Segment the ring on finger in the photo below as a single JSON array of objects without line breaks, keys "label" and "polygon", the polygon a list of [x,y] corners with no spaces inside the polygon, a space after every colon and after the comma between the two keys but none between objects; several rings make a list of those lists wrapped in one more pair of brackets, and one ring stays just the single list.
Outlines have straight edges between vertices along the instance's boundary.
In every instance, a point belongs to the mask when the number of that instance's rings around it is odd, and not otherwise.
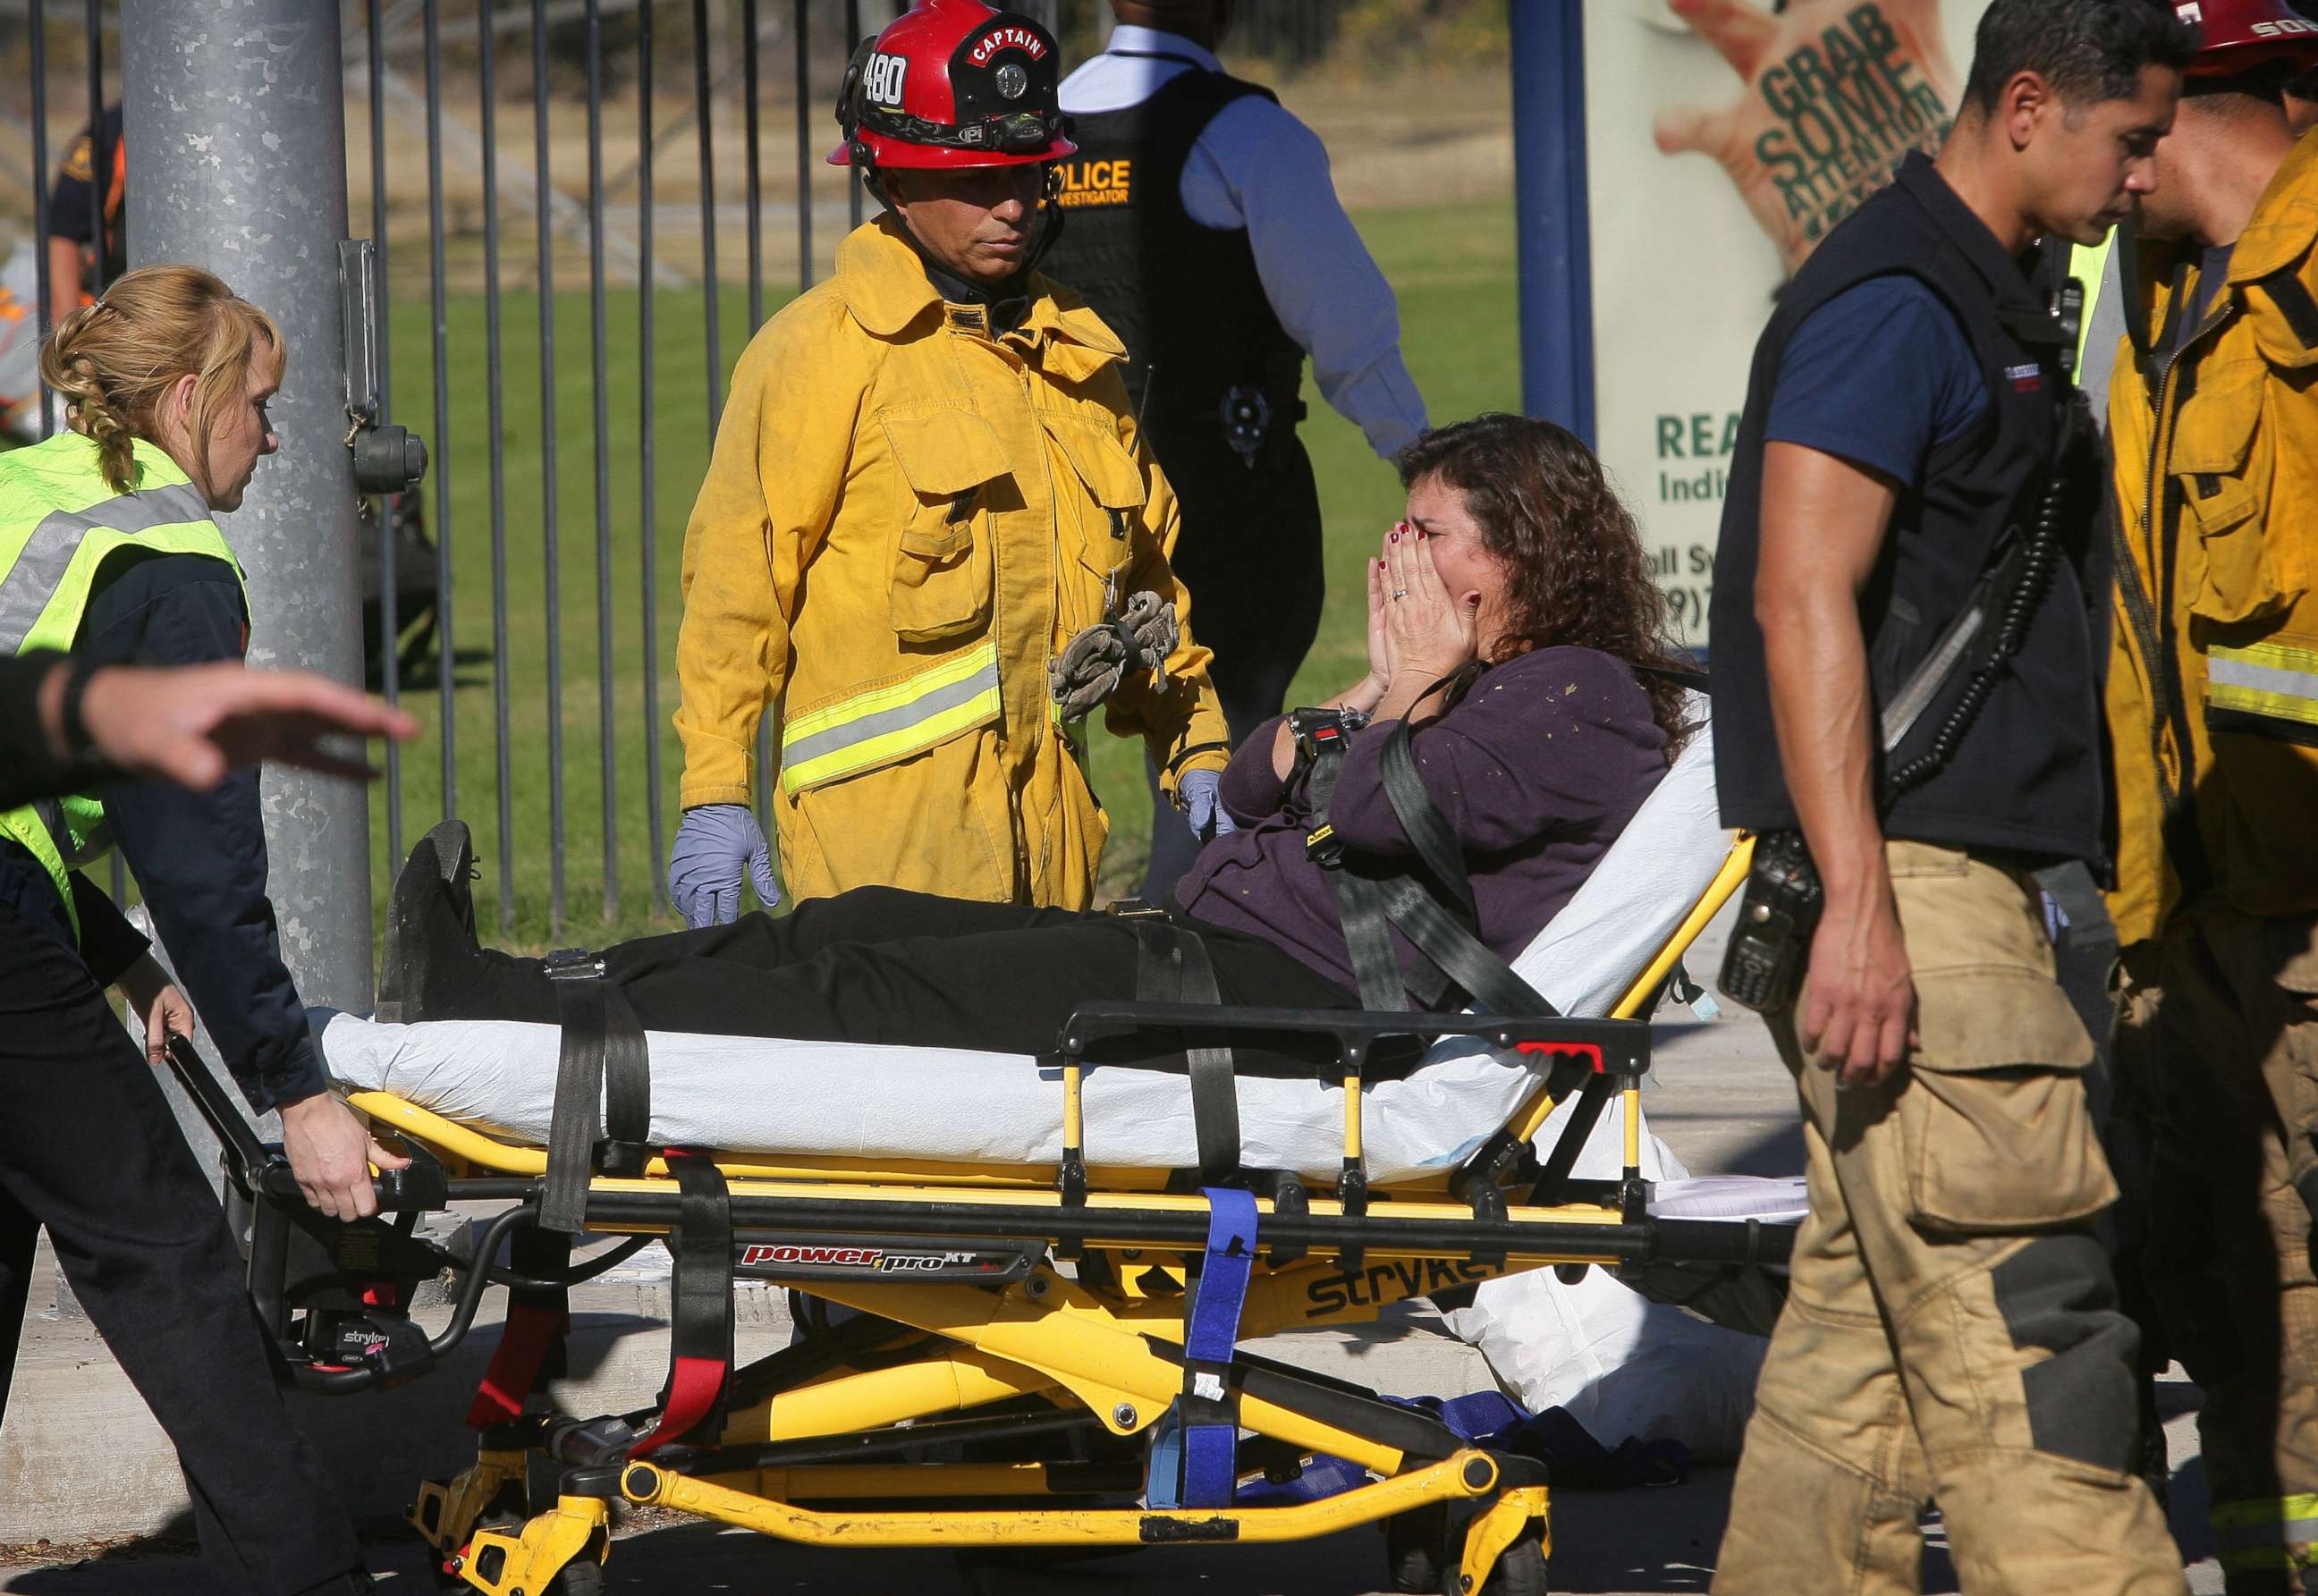
[{"label": "ring on finger", "polygon": [[1390,596],[1397,601],[1406,596],[1406,589],[1395,589]]}]

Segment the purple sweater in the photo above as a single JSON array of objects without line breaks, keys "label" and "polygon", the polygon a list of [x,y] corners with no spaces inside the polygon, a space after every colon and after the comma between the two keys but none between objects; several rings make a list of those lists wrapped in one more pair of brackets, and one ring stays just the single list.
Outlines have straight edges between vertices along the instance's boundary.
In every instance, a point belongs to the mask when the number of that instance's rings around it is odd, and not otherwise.
[{"label": "purple sweater", "polygon": [[[1648,697],[1627,665],[1596,650],[1560,647],[1534,651],[1488,670],[1454,710],[1414,730],[1411,752],[1428,794],[1462,844],[1483,941],[1510,962],[1568,901],[1666,771],[1665,737],[1652,720]],[[1222,800],[1243,829],[1209,842],[1176,891],[1181,908],[1199,920],[1262,937],[1347,990],[1357,990],[1326,874],[1304,854],[1312,812],[1305,776],[1283,783],[1271,768],[1277,718],[1251,735],[1235,756],[1223,779]],[[1350,740],[1328,819],[1347,847],[1374,856],[1414,860],[1417,857],[1383,793],[1379,759],[1390,723],[1378,723]],[[1418,956],[1396,929],[1392,937],[1404,970]]]}]

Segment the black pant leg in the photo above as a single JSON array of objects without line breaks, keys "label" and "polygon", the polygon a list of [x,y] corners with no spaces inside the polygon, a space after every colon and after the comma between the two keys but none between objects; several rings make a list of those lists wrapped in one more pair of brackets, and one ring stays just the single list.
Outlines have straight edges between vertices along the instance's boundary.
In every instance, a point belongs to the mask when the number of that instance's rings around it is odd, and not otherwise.
[{"label": "black pant leg", "polygon": [[729,925],[682,931],[620,945],[615,961],[625,964],[676,955],[713,957],[768,968],[795,964],[838,945],[881,943],[923,937],[941,937],[1073,925],[1092,917],[1083,911],[942,896],[884,886],[867,886],[828,897],[801,901],[784,917],[754,910]]},{"label": "black pant leg", "polygon": [[4,1422],[8,1393],[31,1287],[40,1224],[37,1219],[0,1186],[0,1422]]},{"label": "black pant leg", "polygon": [[[646,1027],[912,1046],[930,1045],[1030,1054],[1051,1052],[1069,1015],[1086,1001],[1132,1001],[1137,994],[1140,945],[1131,921],[1101,915],[1062,916],[1057,923],[830,944],[802,962],[770,969],[737,966],[728,959],[692,956],[660,960],[623,975],[623,988]],[[1259,938],[1201,926],[1224,1002],[1323,1008],[1358,1006],[1354,996]]]},{"label": "black pant leg", "polygon": [[[866,887],[828,898],[802,901],[785,917],[754,910],[727,924],[634,939],[601,951],[607,973],[625,989],[647,1027],[737,1034],[788,1034],[708,1023],[732,1012],[722,992],[707,995],[704,1012],[688,1017],[669,995],[668,973],[694,968],[709,989],[722,989],[744,970],[773,970],[800,964],[831,949],[849,946],[1070,926],[1095,917],[1065,910],[949,898],[883,887]],[[542,960],[472,948],[446,904],[440,904],[423,930],[442,952],[428,980],[431,1018],[517,1019],[556,1024],[561,1002]]]},{"label": "black pant leg", "polygon": [[[1081,1002],[1136,999],[1140,946],[1132,921],[1106,915],[943,898],[872,887],[802,904],[787,918],[751,913],[732,925],[639,939],[603,950],[606,967],[646,1029],[1035,1053],[1050,1052],[1064,1023]],[[1355,997],[1260,938],[1202,925],[1224,1002],[1324,1008],[1358,1006]],[[537,962],[481,952],[452,964],[458,1002],[437,1009],[442,1017],[558,1020],[556,991]]]},{"label": "black pant leg", "polygon": [[264,1331],[247,1293],[222,1212],[147,1064],[76,954],[0,908],[0,1189],[48,1228],[67,1277],[96,1328],[176,1448],[200,1509],[204,1556],[228,1589],[284,1596],[319,1587],[360,1565],[350,1519],[328,1491],[310,1447],[288,1420]]},{"label": "black pant leg", "polygon": [[797,962],[771,966],[652,939],[651,946],[627,945],[606,960],[646,1028],[686,1029],[721,1034],[1029,1052],[1048,1052],[1073,1008],[1084,1000],[1134,998],[1138,946],[1128,925],[1108,917],[1066,916],[1061,923],[814,943]]}]

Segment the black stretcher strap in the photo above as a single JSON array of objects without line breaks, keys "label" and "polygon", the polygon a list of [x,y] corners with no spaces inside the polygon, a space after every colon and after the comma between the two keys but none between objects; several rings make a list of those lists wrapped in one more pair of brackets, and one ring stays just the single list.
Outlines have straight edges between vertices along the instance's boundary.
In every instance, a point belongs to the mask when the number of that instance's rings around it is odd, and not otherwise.
[{"label": "black stretcher strap", "polygon": [[[1307,841],[1307,855],[1322,866],[1337,905],[1340,926],[1363,1008],[1375,1013],[1406,1010],[1413,994],[1392,945],[1380,882],[1348,868],[1342,846],[1334,842],[1327,819],[1341,767],[1342,742],[1326,744],[1327,752],[1315,756],[1307,788],[1315,826]],[[1427,1006],[1443,994],[1437,992],[1416,992],[1418,1003]]]},{"label": "black stretcher strap", "polygon": [[[1185,1055],[1192,1100],[1195,1136],[1202,1180],[1217,1185],[1236,1176],[1240,1161],[1241,1134],[1236,1099],[1235,1059],[1229,1045],[1187,1046]],[[1209,954],[1198,934],[1162,915],[1136,916],[1131,922],[1138,940],[1137,999],[1142,1001],[1220,1004],[1221,999]]]},{"label": "black stretcher strap", "polygon": [[1385,912],[1406,939],[1446,978],[1446,982],[1487,1009],[1500,1016],[1557,1017],[1559,1010],[1485,943],[1410,877],[1404,876],[1382,884]]},{"label": "black stretcher strap", "polygon": [[[1412,992],[1412,987],[1432,978],[1414,978],[1402,973],[1389,934],[1391,920],[1385,902],[1384,883],[1340,866],[1326,869],[1363,1009],[1375,1012],[1392,1012],[1408,1009],[1412,996],[1427,1007],[1432,1000],[1425,992]],[[1434,967],[1444,990],[1447,977]]]},{"label": "black stretcher strap", "polygon": [[[1449,904],[1411,874],[1382,876],[1339,846],[1315,852],[1336,894],[1341,921],[1364,1007],[1377,1012],[1405,1009],[1411,998],[1425,1009],[1442,1007],[1456,990],[1496,1014],[1552,1017],[1559,1012],[1478,936],[1469,880],[1455,833],[1431,798],[1415,770],[1410,723],[1404,718],[1388,730],[1379,765],[1386,798]],[[1317,837],[1323,836],[1343,755],[1339,743],[1316,758],[1308,785]],[[1388,928],[1397,928],[1424,960],[1417,970],[1404,974],[1393,952]]]},{"label": "black stretcher strap", "polygon": [[606,1091],[606,1136],[601,1161],[606,1174],[624,1175],[641,1174],[651,1155],[650,1055],[643,1028],[623,989],[607,982],[602,987],[606,1015],[604,1070]]},{"label": "black stretcher strap", "polygon": [[650,1103],[648,1048],[642,1027],[623,991],[605,979],[603,961],[581,954],[551,954],[544,967],[557,991],[561,1027],[558,1074],[540,1219],[544,1229],[575,1233],[582,1230],[588,1180],[599,1161],[607,1173],[640,1173],[649,1155]]},{"label": "black stretcher strap", "polygon": [[631,1457],[645,1456],[665,1445],[690,1438],[712,1444],[721,1437],[723,1413],[730,1395],[734,1356],[732,1211],[728,1183],[710,1155],[670,1150],[666,1161],[679,1188],[678,1228],[669,1241],[673,1255],[669,1378],[660,1395],[660,1421],[631,1448]]},{"label": "black stretcher strap", "polygon": [[1477,910],[1459,839],[1426,791],[1415,767],[1407,721],[1397,722],[1380,751],[1379,771],[1383,790],[1388,803],[1454,913],[1469,928],[1477,923]]}]

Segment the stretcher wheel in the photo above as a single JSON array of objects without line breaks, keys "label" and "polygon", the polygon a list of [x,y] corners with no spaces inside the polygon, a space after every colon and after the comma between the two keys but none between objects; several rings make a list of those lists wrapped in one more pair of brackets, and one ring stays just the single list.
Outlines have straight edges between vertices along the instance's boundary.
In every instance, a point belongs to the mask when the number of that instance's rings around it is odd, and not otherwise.
[{"label": "stretcher wheel", "polygon": [[[1483,1590],[1483,1596],[1549,1596],[1548,1561],[1538,1527],[1533,1521],[1499,1557]],[[1455,1589],[1457,1575],[1448,1574],[1443,1588],[1451,1596],[1470,1596]]]},{"label": "stretcher wheel", "polygon": [[1446,1504],[1434,1503],[1390,1517],[1384,1521],[1387,1563],[1391,1590],[1402,1592],[1438,1592],[1442,1588],[1444,1550],[1449,1547],[1450,1529]]},{"label": "stretcher wheel", "polygon": [[600,1596],[606,1590],[605,1566],[592,1560],[592,1556],[585,1556],[566,1565],[547,1584],[540,1596]]},{"label": "stretcher wheel", "polygon": [[[587,1551],[569,1562],[536,1592],[526,1592],[526,1596],[601,1596],[606,1588],[605,1566],[596,1560],[592,1551]],[[521,1513],[504,1511],[498,1504],[476,1522],[475,1529],[519,1538],[526,1522]],[[464,1579],[436,1565],[436,1576],[438,1588],[454,1592],[472,1592],[474,1588]]]},{"label": "stretcher wheel", "polygon": [[[1432,1592],[1436,1596],[1477,1596],[1461,1589],[1458,1566],[1463,1542],[1462,1524],[1453,1527],[1447,1503],[1435,1503],[1397,1515],[1384,1521],[1390,1586],[1395,1592]],[[1548,1596],[1548,1561],[1538,1525],[1533,1521],[1499,1557],[1479,1596]]]}]

